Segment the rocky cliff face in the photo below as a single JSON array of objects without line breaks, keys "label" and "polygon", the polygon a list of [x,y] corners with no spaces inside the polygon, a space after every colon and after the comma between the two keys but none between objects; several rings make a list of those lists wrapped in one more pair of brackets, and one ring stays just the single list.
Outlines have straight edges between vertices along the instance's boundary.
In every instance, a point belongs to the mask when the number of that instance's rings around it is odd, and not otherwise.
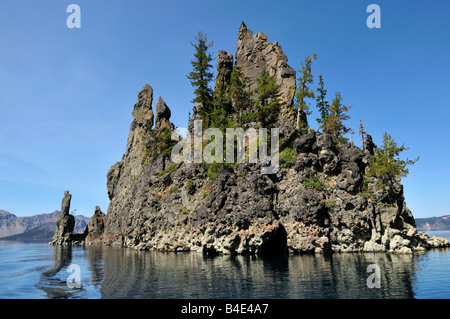
[{"label": "rocky cliff face", "polygon": [[[153,189],[152,184],[158,179],[157,175],[168,167],[170,163],[169,154],[162,154],[164,146],[161,140],[163,135],[174,130],[174,125],[170,121],[171,111],[160,96],[156,105],[156,115],[155,124],[152,106],[153,100],[153,90],[149,85],[145,85],[139,95],[132,114],[133,118],[128,139],[126,151],[121,161],[112,166],[107,175],[107,185],[108,195],[111,201],[108,210],[107,217],[104,222],[104,233],[101,237],[102,242],[121,244],[126,234],[131,234],[139,231],[144,223],[142,211],[148,211],[153,204],[151,199],[158,194],[158,189]],[[97,235],[89,239],[91,243],[99,240]],[[97,215],[90,220],[95,222]]]},{"label": "rocky cliff face", "polygon": [[[269,43],[265,34],[251,32],[243,23],[239,30],[235,66],[240,66],[252,89],[262,68],[266,67],[280,85],[284,104],[278,120],[281,131],[297,154],[294,163],[283,165],[275,174],[261,175],[261,164],[222,165],[213,175],[205,164],[172,163],[163,138],[175,128],[170,121],[171,110],[161,98],[157,101],[155,123],[152,106],[154,90],[147,84],[140,93],[132,113],[133,117],[125,153],[121,160],[112,166],[107,175],[107,190],[111,201],[106,215],[100,212],[94,215],[89,226],[94,229],[86,239],[87,244],[121,245],[138,249],[154,249],[162,251],[200,251],[210,254],[240,254],[286,252],[302,253],[311,252],[387,251],[404,253],[448,245],[444,240],[428,238],[425,234],[417,232],[414,219],[404,200],[403,188],[399,180],[385,193],[375,193],[374,198],[369,198],[363,191],[364,187],[373,189],[376,180],[364,180],[364,174],[376,148],[369,136],[364,151],[350,144],[336,145],[330,135],[310,130],[306,135],[296,131],[292,103],[295,87],[295,72],[287,63],[287,59],[278,43]],[[227,81],[233,65],[233,56],[223,51],[219,54],[218,79]]]}]

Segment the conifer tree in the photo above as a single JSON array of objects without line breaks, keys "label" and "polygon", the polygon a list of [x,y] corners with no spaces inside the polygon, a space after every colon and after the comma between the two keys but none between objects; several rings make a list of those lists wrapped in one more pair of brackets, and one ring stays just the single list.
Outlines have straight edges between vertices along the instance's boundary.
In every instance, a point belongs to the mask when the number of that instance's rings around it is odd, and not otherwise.
[{"label": "conifer tree", "polygon": [[213,46],[213,42],[208,44],[207,36],[201,30],[196,37],[196,43],[190,43],[195,49],[194,59],[190,62],[193,68],[187,77],[190,81],[192,86],[196,88],[194,92],[195,97],[192,102],[195,103],[201,103],[202,107],[198,112],[207,122],[209,120],[212,104],[212,90],[208,84],[213,80],[213,73],[209,70],[213,67],[210,63],[213,59],[210,53],[208,53],[208,49]]},{"label": "conifer tree", "polygon": [[256,112],[257,119],[261,122],[263,128],[270,128],[267,126],[273,125],[276,123],[280,109],[281,103],[279,98],[280,96],[279,90],[280,86],[276,84],[275,75],[269,76],[268,70],[264,67],[260,75],[257,80],[258,85],[254,90],[258,95],[254,105]]},{"label": "conifer tree", "polygon": [[365,145],[366,141],[365,138],[367,133],[364,126],[361,119],[360,121],[359,119],[359,124],[358,133],[361,137],[362,146],[363,150],[365,149]]},{"label": "conifer tree", "polygon": [[231,109],[231,100],[227,85],[220,81],[217,85],[215,91],[213,95],[212,108],[210,111],[210,127],[219,128],[224,134],[228,126],[229,128],[230,121],[229,116]]},{"label": "conifer tree", "polygon": [[317,104],[316,105],[320,113],[320,118],[317,119],[317,121],[320,125],[320,129],[322,129],[322,131],[326,132],[325,127],[325,121],[328,115],[329,115],[330,107],[329,103],[326,99],[327,90],[324,88],[324,84],[322,75],[319,75],[319,85],[316,91],[317,92],[316,99]]},{"label": "conifer tree", "polygon": [[331,133],[334,137],[336,142],[341,143],[345,143],[348,139],[343,136],[350,131],[352,130],[343,123],[351,117],[347,113],[351,108],[351,106],[346,106],[342,104],[342,98],[340,93],[337,91],[330,107],[329,113],[325,119],[324,127],[326,132]]},{"label": "conifer tree", "polygon": [[386,131],[384,134],[382,150],[378,150],[376,155],[374,161],[370,163],[368,171],[369,176],[377,177],[382,182],[378,184],[379,189],[382,185],[389,186],[393,183],[396,177],[406,177],[409,173],[408,165],[412,165],[419,160],[419,157],[413,160],[405,159],[407,160],[401,160],[399,156],[401,152],[409,149],[403,145],[399,147],[392,137]]},{"label": "conifer tree", "polygon": [[296,103],[295,108],[297,108],[297,120],[296,122],[297,126],[300,130],[304,130],[308,128],[307,115],[311,114],[309,105],[306,100],[308,98],[314,98],[315,96],[314,91],[309,87],[313,82],[313,76],[311,72],[311,65],[313,61],[317,59],[317,54],[313,54],[313,56],[308,56],[302,64],[302,69],[299,71],[301,75],[297,80],[298,82],[298,87],[296,93]]},{"label": "conifer tree", "polygon": [[251,104],[251,98],[250,100],[251,93],[247,88],[247,84],[248,80],[243,77],[243,73],[239,67],[234,67],[231,76],[229,90],[230,95],[234,108],[238,112],[236,119],[238,124],[242,125],[244,121],[243,116],[244,112],[245,112],[250,108]]}]

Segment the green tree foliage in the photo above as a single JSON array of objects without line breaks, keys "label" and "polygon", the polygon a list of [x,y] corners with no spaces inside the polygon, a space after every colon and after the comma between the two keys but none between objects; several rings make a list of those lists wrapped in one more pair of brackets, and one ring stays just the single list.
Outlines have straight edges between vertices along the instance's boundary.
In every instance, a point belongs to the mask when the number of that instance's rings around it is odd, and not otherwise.
[{"label": "green tree foliage", "polygon": [[350,117],[347,113],[351,108],[351,106],[346,106],[342,104],[342,98],[340,93],[336,91],[335,97],[333,100],[329,110],[329,113],[326,117],[323,126],[325,131],[333,135],[337,143],[344,143],[348,141],[348,140],[344,135],[352,130],[350,128],[344,125],[344,121],[348,120]]},{"label": "green tree foliage", "polygon": [[257,86],[254,91],[258,94],[257,98],[254,104],[254,107],[256,111],[256,116],[258,120],[262,125],[262,127],[267,128],[273,127],[277,120],[281,105],[280,98],[279,100],[280,95],[279,90],[280,86],[276,84],[275,76],[270,76],[265,67],[261,73],[257,80]]},{"label": "green tree foliage", "polygon": [[252,103],[250,98],[251,94],[247,87],[248,83],[247,79],[245,79],[241,70],[239,67],[235,67],[232,72],[230,82],[229,89],[230,97],[232,101],[234,108],[237,112],[236,121],[239,126],[240,126],[245,122],[244,113],[250,109]]},{"label": "green tree foliage", "polygon": [[310,86],[313,82],[313,76],[311,70],[311,65],[313,61],[317,59],[317,54],[313,54],[313,56],[308,56],[302,64],[302,69],[298,71],[301,76],[297,79],[298,83],[298,87],[295,95],[296,99],[296,103],[293,107],[297,109],[297,126],[300,130],[304,130],[308,128],[307,115],[311,115],[310,107],[306,100],[306,99],[315,97],[314,90],[311,89]]},{"label": "green tree foliage", "polygon": [[148,133],[145,137],[152,142],[147,143],[144,149],[144,152],[141,163],[143,165],[147,165],[152,157],[156,154],[160,154],[162,156],[166,159],[171,156],[171,152],[173,148],[177,143],[177,141],[172,139],[172,131],[167,126],[162,130],[153,130]]},{"label": "green tree foliage", "polygon": [[188,193],[192,195],[193,194],[195,193],[195,186],[192,181],[191,179],[188,179],[187,183],[185,188]]},{"label": "green tree foliage", "polygon": [[306,186],[308,186],[320,191],[322,191],[324,188],[324,184],[317,173],[318,172],[313,172],[313,170],[311,168],[310,171],[308,175],[303,183]]},{"label": "green tree foliage", "polygon": [[280,167],[284,168],[288,168],[293,166],[295,164],[295,160],[298,154],[297,153],[294,149],[290,147],[286,147],[279,155],[280,163],[281,161]]},{"label": "green tree foliage", "polygon": [[224,134],[226,129],[232,124],[229,116],[231,109],[231,100],[229,92],[229,87],[223,82],[219,81],[217,84],[216,89],[213,95],[212,107],[209,113],[210,115],[209,127],[219,128]]},{"label": "green tree foliage", "polygon": [[166,157],[169,157],[173,148],[177,143],[177,141],[173,140],[172,139],[172,132],[167,126],[163,131],[161,135],[161,154]]},{"label": "green tree foliage", "polygon": [[319,85],[316,91],[317,92],[316,99],[316,106],[318,110],[320,113],[320,118],[316,119],[319,124],[322,131],[326,132],[325,125],[326,119],[329,114],[330,110],[330,106],[328,101],[326,99],[327,90],[324,88],[324,84],[322,75],[319,75]]},{"label": "green tree foliage", "polygon": [[208,44],[207,36],[200,30],[196,38],[196,43],[190,43],[195,49],[194,59],[190,62],[193,68],[187,77],[190,81],[192,86],[196,88],[194,91],[195,97],[192,102],[195,103],[201,103],[202,107],[198,112],[207,122],[211,116],[210,112],[212,107],[212,90],[208,84],[213,80],[213,73],[209,70],[213,67],[210,63],[213,59],[210,53],[208,53],[208,49],[213,46],[213,42]]},{"label": "green tree foliage", "polygon": [[400,148],[391,136],[385,132],[384,135],[382,150],[378,150],[374,160],[370,163],[367,175],[370,177],[375,177],[384,185],[388,186],[392,185],[396,177],[406,177],[409,173],[408,165],[412,165],[419,160],[419,156],[414,160],[401,160],[399,157],[400,153],[409,149],[404,146],[404,143]]},{"label": "green tree foliage", "polygon": [[358,134],[359,134],[361,138],[362,146],[363,150],[365,149],[366,137],[367,133],[364,126],[362,122],[362,120],[359,120]]}]

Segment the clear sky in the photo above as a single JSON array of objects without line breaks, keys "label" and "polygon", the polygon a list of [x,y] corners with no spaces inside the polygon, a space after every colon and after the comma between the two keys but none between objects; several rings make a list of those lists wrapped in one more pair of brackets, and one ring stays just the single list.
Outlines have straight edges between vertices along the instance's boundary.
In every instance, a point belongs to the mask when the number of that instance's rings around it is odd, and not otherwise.
[{"label": "clear sky", "polygon": [[[106,175],[111,165],[120,160],[124,152],[137,94],[147,82],[154,88],[154,106],[161,95],[172,110],[172,122],[179,127],[187,127],[188,112],[192,109],[193,90],[186,76],[190,71],[193,49],[190,44],[199,30],[206,32],[209,40],[213,40],[215,57],[220,48],[235,55],[238,28],[242,20],[253,32],[264,32],[271,42],[278,41],[289,59],[288,63],[297,71],[306,56],[317,52],[318,58],[311,67],[316,78],[322,73],[330,100],[336,91],[341,92],[344,104],[353,106],[348,124],[356,131],[360,118],[377,145],[381,144],[383,132],[389,132],[397,141],[411,147],[403,156],[413,158],[419,155],[421,159],[410,170],[410,175],[403,180],[406,200],[415,217],[441,216],[450,213],[447,201],[450,191],[449,141],[450,71],[450,4],[448,0],[419,1],[311,0],[229,0],[225,1],[199,0],[132,1],[118,0],[1,0],[0,9],[0,208],[20,216],[48,213],[60,208],[64,191],[69,189],[73,196],[71,211],[91,217],[97,204],[107,212]],[[68,29],[66,7],[73,2],[81,7],[81,29]],[[366,7],[373,2],[381,7],[381,29],[368,29]],[[317,129],[315,112],[309,118],[310,125]],[[355,133],[355,144],[361,145]]]}]

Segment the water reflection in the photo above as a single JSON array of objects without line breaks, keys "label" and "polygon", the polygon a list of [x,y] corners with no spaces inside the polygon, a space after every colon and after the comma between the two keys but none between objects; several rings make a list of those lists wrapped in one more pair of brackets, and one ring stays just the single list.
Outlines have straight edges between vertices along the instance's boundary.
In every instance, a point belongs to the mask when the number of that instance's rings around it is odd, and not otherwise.
[{"label": "water reflection", "polygon": [[[415,298],[411,280],[414,276],[417,255],[393,255],[380,253],[283,256],[268,258],[249,256],[219,256],[211,259],[195,253],[163,253],[147,251],[138,251],[122,248],[89,246],[85,248],[54,247],[55,265],[51,270],[42,273],[39,288],[46,292],[48,298],[206,298],[234,298],[238,299],[253,298],[281,298],[285,299],[308,298]],[[80,263],[82,274],[82,287],[78,289],[68,289],[66,282],[67,276],[66,267],[72,263]],[[377,264],[381,270],[381,288],[368,288],[367,283],[367,267],[371,264]]]},{"label": "water reflection", "polygon": [[65,246],[53,246],[54,254],[54,260],[55,264],[53,268],[42,273],[40,280],[37,286],[40,289],[45,292],[48,297],[52,299],[69,298],[73,296],[76,291],[68,289],[66,282],[67,281],[60,278],[61,271],[65,271],[71,263],[72,257],[72,248]]}]

